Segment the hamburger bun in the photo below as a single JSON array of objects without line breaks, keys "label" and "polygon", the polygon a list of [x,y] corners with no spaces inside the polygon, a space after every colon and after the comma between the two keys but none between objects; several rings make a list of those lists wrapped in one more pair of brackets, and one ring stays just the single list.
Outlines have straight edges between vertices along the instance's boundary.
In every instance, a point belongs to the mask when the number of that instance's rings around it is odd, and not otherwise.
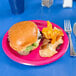
[{"label": "hamburger bun", "polygon": [[38,31],[38,29],[35,23],[31,21],[23,21],[18,23],[17,23],[12,26],[9,30],[8,33],[8,37],[9,43],[12,49],[17,50],[15,51],[20,52],[24,50],[25,50],[26,47],[31,45],[35,42],[37,41]]}]

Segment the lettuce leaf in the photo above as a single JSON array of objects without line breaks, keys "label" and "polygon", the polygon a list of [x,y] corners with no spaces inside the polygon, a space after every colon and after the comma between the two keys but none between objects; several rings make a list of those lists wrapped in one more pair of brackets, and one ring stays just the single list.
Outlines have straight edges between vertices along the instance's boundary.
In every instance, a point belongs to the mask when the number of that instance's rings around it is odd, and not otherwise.
[{"label": "lettuce leaf", "polygon": [[31,51],[33,48],[32,44],[31,46],[25,47],[27,48],[23,51]]},{"label": "lettuce leaf", "polygon": [[27,48],[23,51],[27,51],[28,52],[32,50],[34,46],[35,48],[39,46],[39,41],[41,40],[38,40],[30,46],[26,47]]}]

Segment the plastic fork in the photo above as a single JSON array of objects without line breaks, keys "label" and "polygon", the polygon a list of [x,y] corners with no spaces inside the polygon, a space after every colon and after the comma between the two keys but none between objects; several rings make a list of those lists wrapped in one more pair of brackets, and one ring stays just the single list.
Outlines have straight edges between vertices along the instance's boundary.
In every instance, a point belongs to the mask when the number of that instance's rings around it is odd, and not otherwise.
[{"label": "plastic fork", "polygon": [[70,45],[70,56],[76,56],[76,54],[74,50],[72,41],[71,36],[71,32],[72,32],[70,20],[64,20],[64,30],[68,33],[69,37]]}]

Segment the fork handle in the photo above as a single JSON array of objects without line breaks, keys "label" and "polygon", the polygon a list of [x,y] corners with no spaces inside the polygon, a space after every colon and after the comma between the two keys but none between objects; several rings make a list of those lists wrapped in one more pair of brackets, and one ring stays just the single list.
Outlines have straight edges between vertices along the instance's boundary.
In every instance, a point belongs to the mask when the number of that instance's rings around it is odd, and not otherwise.
[{"label": "fork handle", "polygon": [[71,37],[71,33],[68,33],[69,35],[70,47],[70,56],[72,56],[76,55],[74,50],[72,41]]}]

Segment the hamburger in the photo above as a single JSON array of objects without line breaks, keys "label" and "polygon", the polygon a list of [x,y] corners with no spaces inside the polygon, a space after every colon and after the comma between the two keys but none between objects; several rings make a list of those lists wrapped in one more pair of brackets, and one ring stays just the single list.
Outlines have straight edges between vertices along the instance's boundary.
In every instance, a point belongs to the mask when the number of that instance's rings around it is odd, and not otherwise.
[{"label": "hamburger", "polygon": [[30,21],[23,21],[15,24],[9,29],[8,34],[8,38],[10,47],[20,54],[21,55],[28,55],[32,50],[36,49],[39,45],[39,43],[41,39],[40,40],[41,36],[39,29],[38,29],[36,24],[34,22]]}]

